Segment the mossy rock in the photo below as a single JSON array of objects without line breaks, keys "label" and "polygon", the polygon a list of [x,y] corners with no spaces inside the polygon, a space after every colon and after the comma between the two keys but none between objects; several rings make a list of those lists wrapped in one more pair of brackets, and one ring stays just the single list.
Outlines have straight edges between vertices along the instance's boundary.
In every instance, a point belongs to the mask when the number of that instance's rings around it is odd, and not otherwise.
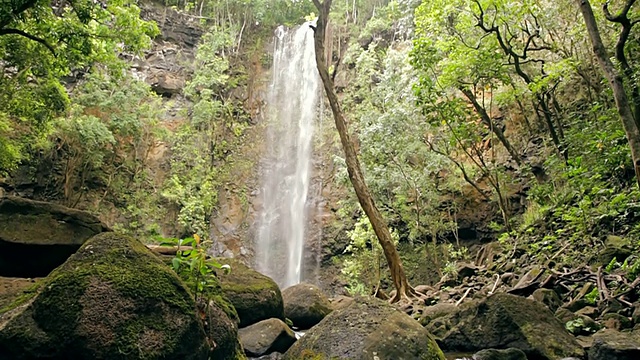
[{"label": "mossy rock", "polygon": [[237,317],[229,317],[229,306],[232,310],[233,308],[224,297],[213,297],[209,303],[209,305],[206,309],[207,318],[205,322],[205,329],[210,339],[214,342],[212,351],[210,355],[210,359],[246,360],[246,357],[238,336],[238,322]]},{"label": "mossy rock", "polygon": [[85,241],[95,235],[108,230],[107,226],[96,217],[87,212],[68,208],[60,205],[15,197],[0,197],[0,276],[29,278],[46,276],[54,269],[66,261],[72,254],[76,252]]},{"label": "mossy rock", "polygon": [[137,240],[112,233],[102,233],[90,239],[60,267],[39,283],[37,287],[0,312],[0,360],[50,359],[207,359],[210,348],[202,323],[196,314],[194,299],[178,276]]},{"label": "mossy rock", "polygon": [[332,311],[330,302],[327,296],[315,285],[305,283],[301,283],[287,288],[282,291],[285,315],[287,319],[291,320],[294,326],[301,329],[307,329],[317,324]]},{"label": "mossy rock", "polygon": [[312,359],[317,360],[342,359],[369,360],[374,358],[400,360],[446,360],[431,334],[416,321],[406,314],[375,298],[359,298],[347,307],[332,312],[318,324],[312,328],[285,353],[284,360]]},{"label": "mossy rock", "polygon": [[490,348],[516,348],[524,351],[529,359],[558,359],[566,357],[576,357],[580,358],[584,355],[584,351],[573,336],[567,331],[562,323],[541,303],[518,296],[502,293],[498,293],[480,301],[468,305],[463,309],[455,314],[451,320],[454,325],[443,337],[440,343],[445,351],[477,351]]},{"label": "mossy rock", "polygon": [[270,318],[277,318],[284,321],[284,309],[282,296],[279,287],[271,278],[256,271],[243,264],[239,260],[224,258],[218,258],[217,261],[222,264],[228,264],[232,267],[230,273],[226,274],[219,274],[220,282],[223,293],[229,300],[237,312],[239,319],[239,327],[245,327]]}]

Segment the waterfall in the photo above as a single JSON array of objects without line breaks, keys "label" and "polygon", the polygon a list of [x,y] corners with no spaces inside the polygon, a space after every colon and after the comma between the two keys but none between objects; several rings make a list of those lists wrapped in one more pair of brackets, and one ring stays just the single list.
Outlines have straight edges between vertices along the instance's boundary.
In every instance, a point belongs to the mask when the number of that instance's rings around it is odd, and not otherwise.
[{"label": "waterfall", "polygon": [[302,279],[305,238],[305,228],[308,212],[305,205],[309,191],[313,129],[316,118],[319,92],[319,76],[316,68],[313,32],[308,23],[291,30],[281,26],[275,32],[273,56],[272,77],[267,100],[268,116],[266,135],[267,148],[263,158],[262,207],[259,215],[255,253],[256,268],[271,277],[283,288],[299,283]]}]

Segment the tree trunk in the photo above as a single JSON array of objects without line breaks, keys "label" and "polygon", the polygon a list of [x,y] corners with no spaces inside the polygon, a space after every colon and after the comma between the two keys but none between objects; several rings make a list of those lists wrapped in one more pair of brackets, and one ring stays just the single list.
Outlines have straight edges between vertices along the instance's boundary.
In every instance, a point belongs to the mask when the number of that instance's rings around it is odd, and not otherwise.
[{"label": "tree trunk", "polygon": [[481,120],[488,129],[493,132],[506,149],[510,155],[513,160],[520,166],[524,163],[521,158],[517,152],[512,146],[502,131],[499,127],[494,126],[493,122],[491,118],[484,108],[478,101],[473,91],[467,88],[461,87],[460,89],[462,92],[472,104],[479,115]]},{"label": "tree trunk", "polygon": [[601,38],[595,17],[589,0],[576,0],[579,7],[584,18],[587,30],[593,46],[593,50],[598,62],[610,84],[613,91],[616,106],[624,128],[631,152],[632,159],[636,176],[636,180],[640,187],[640,131],[635,121],[623,83],[621,74],[616,69],[611,61]]},{"label": "tree trunk", "polygon": [[314,38],[317,67],[329,100],[335,122],[341,141],[345,155],[348,173],[360,204],[369,220],[383,249],[390,271],[396,292],[390,302],[395,302],[409,295],[415,295],[415,291],[409,284],[401,260],[393,242],[386,222],[377,208],[365,182],[354,145],[350,137],[346,122],[342,113],[332,80],[327,69],[324,44],[329,12],[332,0],[325,0],[321,5],[320,0],[312,0],[319,11],[317,25],[314,29]]}]

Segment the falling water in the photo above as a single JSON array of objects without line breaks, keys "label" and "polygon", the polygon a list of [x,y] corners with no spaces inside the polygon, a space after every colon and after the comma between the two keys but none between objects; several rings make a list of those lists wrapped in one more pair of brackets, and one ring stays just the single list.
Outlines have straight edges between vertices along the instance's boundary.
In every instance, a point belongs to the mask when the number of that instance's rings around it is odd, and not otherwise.
[{"label": "falling water", "polygon": [[305,239],[305,229],[307,210],[305,206],[309,190],[313,126],[316,117],[319,89],[319,77],[316,70],[313,34],[308,23],[297,28],[289,30],[283,27],[276,29],[273,57],[273,74],[268,96],[269,118],[267,133],[267,151],[264,155],[263,170],[262,205],[257,232],[256,255],[256,266],[262,272],[270,276],[283,288],[301,282]]}]

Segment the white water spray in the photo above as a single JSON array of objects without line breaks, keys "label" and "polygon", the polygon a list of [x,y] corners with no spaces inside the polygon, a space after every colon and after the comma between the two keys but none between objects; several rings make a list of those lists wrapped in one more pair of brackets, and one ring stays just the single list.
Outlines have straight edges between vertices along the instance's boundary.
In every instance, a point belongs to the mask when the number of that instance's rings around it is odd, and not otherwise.
[{"label": "white water spray", "polygon": [[258,270],[270,276],[283,288],[299,283],[302,277],[307,211],[305,206],[309,190],[313,128],[316,116],[319,91],[319,78],[316,67],[313,32],[307,23],[295,29],[289,30],[281,26],[276,30],[273,57],[273,74],[268,97],[268,109],[269,122],[267,132],[267,149],[263,165],[262,209],[259,218],[256,243],[256,266]]}]

